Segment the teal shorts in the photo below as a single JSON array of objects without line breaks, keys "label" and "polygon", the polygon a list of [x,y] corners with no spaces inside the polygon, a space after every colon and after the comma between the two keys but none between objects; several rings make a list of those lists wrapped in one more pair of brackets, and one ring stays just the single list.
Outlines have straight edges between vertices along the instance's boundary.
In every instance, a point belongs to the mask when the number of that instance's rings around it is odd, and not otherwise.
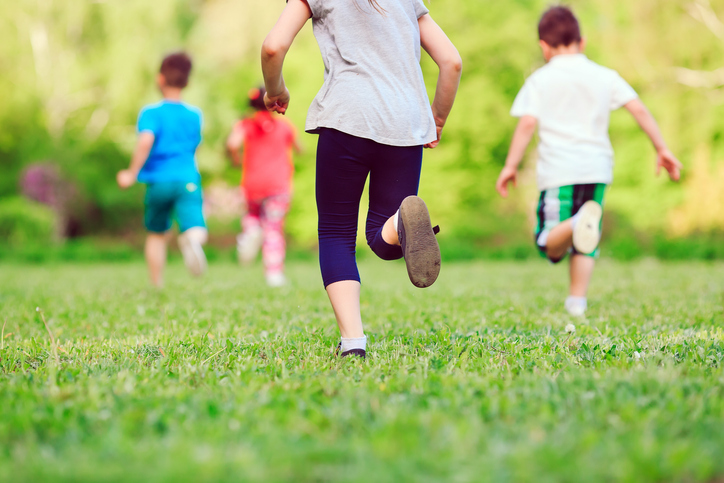
[{"label": "teal shorts", "polygon": [[171,229],[173,218],[177,221],[180,231],[184,232],[193,227],[206,227],[203,212],[202,190],[198,183],[188,182],[160,182],[148,184],[146,188],[144,221],[147,231],[155,233],[163,233]]},{"label": "teal shorts", "polygon": [[[553,228],[577,213],[585,202],[592,200],[603,206],[605,192],[607,184],[589,184],[569,185],[542,191],[540,195],[537,211],[537,221],[535,237],[535,243],[541,255],[554,263],[559,263],[562,259],[551,259],[546,252],[546,244],[548,235]],[[598,255],[599,249],[588,256],[594,257]],[[571,249],[572,253],[577,254],[577,250]]]}]

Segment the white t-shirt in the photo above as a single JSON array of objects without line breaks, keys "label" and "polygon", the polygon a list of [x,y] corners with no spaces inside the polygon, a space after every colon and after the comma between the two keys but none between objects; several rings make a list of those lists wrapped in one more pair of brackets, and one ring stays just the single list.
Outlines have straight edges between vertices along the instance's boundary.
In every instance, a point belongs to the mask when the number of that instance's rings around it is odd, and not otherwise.
[{"label": "white t-shirt", "polygon": [[418,146],[437,140],[436,128],[420,65],[421,43],[418,19],[429,12],[422,0],[377,0],[384,13],[376,12],[366,0],[307,0],[312,13],[313,29],[323,58],[325,69],[325,82],[310,106],[305,129],[309,132],[317,132],[319,128],[331,128],[359,137],[394,146]]},{"label": "white t-shirt", "polygon": [[539,190],[543,190],[576,184],[600,183],[611,184],[613,177],[613,149],[608,135],[610,112],[619,108],[638,97],[636,93],[624,79],[615,71],[601,66],[590,60],[584,54],[556,55],[543,67],[534,72],[527,80],[515,100],[510,113],[517,118],[528,115],[537,118],[540,141],[538,148],[537,176]]}]

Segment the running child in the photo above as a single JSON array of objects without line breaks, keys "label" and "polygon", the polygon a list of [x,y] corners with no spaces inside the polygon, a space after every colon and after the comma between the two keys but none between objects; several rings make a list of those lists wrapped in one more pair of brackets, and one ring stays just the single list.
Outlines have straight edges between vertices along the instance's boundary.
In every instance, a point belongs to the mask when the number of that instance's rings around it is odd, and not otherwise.
[{"label": "running child", "polygon": [[508,182],[516,183],[517,169],[537,127],[540,139],[538,150],[537,179],[540,192],[535,242],[541,253],[554,263],[559,263],[570,251],[570,294],[564,304],[571,315],[583,316],[587,309],[587,291],[594,267],[600,235],[604,194],[613,177],[613,151],[608,134],[610,111],[625,107],[652,141],[657,153],[657,175],[663,167],[674,182],[679,179],[682,165],[668,149],[656,122],[636,93],[615,71],[598,65],[584,55],[585,39],[581,37],[579,23],[569,7],[551,7],[544,13],[538,26],[541,49],[547,64],[529,76],[514,102],[511,115],[520,117],[504,167],[496,183],[496,189],[505,198],[508,194]]},{"label": "running child", "polygon": [[[366,342],[360,310],[360,278],[355,261],[355,247],[359,205],[365,182],[369,176],[369,205],[366,227],[367,242],[375,254],[385,260],[405,259],[411,282],[418,287],[429,287],[436,279],[440,269],[440,253],[425,203],[417,196],[421,167],[423,146],[433,148],[438,145],[442,131],[452,107],[461,75],[462,62],[456,49],[431,17],[422,0],[289,0],[284,11],[262,46],[262,65],[267,93],[264,103],[272,111],[285,113],[291,100],[282,75],[283,61],[296,35],[310,18],[325,66],[325,82],[309,109],[305,131],[319,134],[317,155],[316,182],[320,266],[323,280],[337,320],[341,335],[339,350],[342,356],[366,356]],[[420,65],[421,46],[428,52],[440,70],[434,102],[430,106]]]},{"label": "running child", "polygon": [[[252,89],[249,94],[249,106],[256,111],[252,117],[241,120],[235,124],[227,140],[227,149],[235,165],[242,165],[241,189],[247,210],[242,218],[242,232],[237,238],[237,249],[239,260],[243,265],[254,261],[261,247],[267,282],[269,286],[278,287],[287,283],[284,275],[285,243],[283,228],[285,217],[289,209],[292,187],[293,166],[292,151],[301,152],[295,128],[290,123],[267,110],[263,100],[267,90],[263,88]],[[243,158],[239,155],[243,147]]]},{"label": "running child", "polygon": [[178,240],[185,264],[193,275],[199,276],[205,271],[207,264],[202,245],[207,241],[207,231],[202,211],[202,196],[200,178],[196,163],[195,154],[201,139],[202,114],[199,109],[182,102],[182,91],[187,85],[192,66],[191,60],[187,54],[182,52],[169,55],[163,59],[156,81],[163,97],[163,101],[144,107],[140,112],[137,125],[138,138],[129,168],[121,171],[117,175],[118,185],[125,190],[138,181],[146,184],[145,209],[144,221],[148,233],[145,245],[145,255],[152,283],[156,286],[163,285],[163,274],[166,258],[168,234],[172,224],[172,217],[176,219],[181,233]]}]

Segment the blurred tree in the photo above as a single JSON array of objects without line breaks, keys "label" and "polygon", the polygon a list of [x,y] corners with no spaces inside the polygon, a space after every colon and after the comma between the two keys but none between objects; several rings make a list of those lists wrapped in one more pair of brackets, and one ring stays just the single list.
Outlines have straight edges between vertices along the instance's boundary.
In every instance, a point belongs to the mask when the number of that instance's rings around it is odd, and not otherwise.
[{"label": "blurred tree", "polygon": [[[64,177],[73,180],[84,198],[94,201],[99,215],[88,222],[88,231],[139,229],[142,188],[121,193],[114,185],[113,172],[125,165],[135,138],[134,120],[140,107],[158,98],[153,79],[163,53],[181,48],[189,50],[196,62],[186,100],[203,108],[205,115],[205,139],[198,156],[205,183],[222,180],[236,184],[239,176],[223,157],[223,140],[233,121],[244,114],[248,89],[260,82],[259,47],[285,3],[248,0],[189,0],[62,2],[50,0],[20,0],[0,3],[0,160],[5,174],[0,179],[0,196],[17,195],[20,171],[31,162],[55,159]],[[608,211],[634,234],[666,231],[678,235],[724,228],[721,216],[695,217],[701,192],[724,193],[720,174],[724,161],[724,53],[722,49],[724,2],[703,0],[571,0],[589,40],[588,57],[619,72],[632,84],[657,117],[672,148],[688,166],[681,186],[653,177],[654,151],[627,113],[614,113],[610,130],[617,154],[614,186],[608,198]],[[501,202],[492,188],[516,122],[507,113],[526,76],[543,63],[537,47],[536,22],[548,0],[430,0],[431,13],[459,48],[465,63],[459,99],[438,149],[426,152],[421,191],[444,228],[443,236],[492,245],[528,241],[535,198],[533,150],[524,170],[521,187],[509,201]],[[291,50],[284,73],[293,96],[289,117],[301,130],[308,106],[322,82],[323,66],[309,24]],[[316,221],[313,192],[315,136],[302,136],[308,152],[297,160],[296,197],[288,225],[293,238],[301,244],[314,244]],[[431,94],[437,70],[426,55],[422,66]]]}]

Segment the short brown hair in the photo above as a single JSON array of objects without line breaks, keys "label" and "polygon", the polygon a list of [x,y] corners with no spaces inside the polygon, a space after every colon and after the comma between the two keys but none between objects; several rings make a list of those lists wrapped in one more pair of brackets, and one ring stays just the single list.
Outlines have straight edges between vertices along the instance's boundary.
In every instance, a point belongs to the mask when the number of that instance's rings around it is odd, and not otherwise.
[{"label": "short brown hair", "polygon": [[183,88],[187,86],[189,77],[192,67],[192,61],[188,54],[184,52],[178,52],[167,55],[163,60],[160,68],[160,72],[164,77],[168,86],[172,87]]},{"label": "short brown hair", "polygon": [[548,9],[542,16],[538,24],[539,38],[552,47],[568,46],[574,43],[581,43],[581,38],[580,27],[577,19],[569,7],[561,6],[556,6]]}]

